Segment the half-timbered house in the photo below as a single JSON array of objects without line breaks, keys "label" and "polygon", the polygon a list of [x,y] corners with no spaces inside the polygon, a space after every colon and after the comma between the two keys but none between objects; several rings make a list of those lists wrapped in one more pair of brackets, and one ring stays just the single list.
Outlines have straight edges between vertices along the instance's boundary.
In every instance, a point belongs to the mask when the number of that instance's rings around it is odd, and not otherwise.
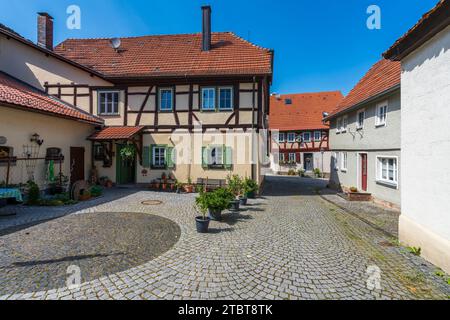
[{"label": "half-timbered house", "polygon": [[329,141],[329,125],[323,122],[323,118],[329,113],[336,108],[343,98],[343,95],[338,91],[326,92],[280,95],[276,94],[271,95],[270,113],[269,120],[271,133],[271,167],[273,172],[285,173],[292,169],[308,172],[318,169],[322,172],[329,173],[330,162]]}]

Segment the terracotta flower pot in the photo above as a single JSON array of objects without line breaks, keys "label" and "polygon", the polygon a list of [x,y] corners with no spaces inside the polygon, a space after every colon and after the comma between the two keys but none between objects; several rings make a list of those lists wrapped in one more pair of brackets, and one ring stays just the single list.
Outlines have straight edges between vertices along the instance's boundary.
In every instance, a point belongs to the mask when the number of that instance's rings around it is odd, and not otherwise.
[{"label": "terracotta flower pot", "polygon": [[194,189],[193,185],[186,185],[185,184],[184,189],[186,193],[193,193],[193,187]]}]

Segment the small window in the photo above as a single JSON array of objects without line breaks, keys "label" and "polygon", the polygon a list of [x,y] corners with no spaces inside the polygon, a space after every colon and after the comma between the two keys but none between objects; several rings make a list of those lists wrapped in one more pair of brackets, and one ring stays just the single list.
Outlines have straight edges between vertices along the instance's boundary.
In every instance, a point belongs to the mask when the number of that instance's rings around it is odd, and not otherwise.
[{"label": "small window", "polygon": [[288,105],[292,105],[292,99],[288,98],[286,99],[285,100],[285,104]]},{"label": "small window", "polygon": [[279,163],[284,163],[285,161],[285,154],[283,153],[279,153]]},{"label": "small window", "polygon": [[115,91],[102,91],[98,93],[98,114],[101,115],[118,115],[119,113],[119,92]]},{"label": "small window", "polygon": [[214,111],[216,107],[215,103],[216,99],[215,94],[216,93],[215,88],[211,87],[212,88],[202,88],[201,93],[202,91],[202,110],[210,111]]},{"label": "small window", "polygon": [[377,105],[376,118],[376,126],[382,126],[386,125],[386,124],[388,105],[387,101]]},{"label": "small window", "polygon": [[166,163],[166,148],[164,147],[154,146],[152,152],[152,166],[156,168],[164,168]]},{"label": "small window", "polygon": [[336,132],[337,134],[341,132],[341,125],[342,121],[341,123],[341,118],[338,118],[336,121]]},{"label": "small window", "polygon": [[106,160],[105,159],[105,149],[103,145],[97,144],[94,147],[94,159],[100,161]]},{"label": "small window", "polygon": [[292,132],[289,132],[287,136],[288,142],[292,143],[296,141],[296,134]]},{"label": "small window", "polygon": [[289,163],[296,163],[296,154],[294,153],[289,153]]},{"label": "small window", "polygon": [[159,90],[159,107],[160,111],[172,111],[173,109],[173,89],[169,88],[163,88]]},{"label": "small window", "polygon": [[278,142],[282,143],[286,141],[285,133],[278,133]]},{"label": "small window", "polygon": [[311,133],[309,132],[304,132],[303,135],[303,142],[306,143],[307,143],[311,142]]},{"label": "small window", "polygon": [[345,133],[347,131],[348,121],[348,117],[346,116],[345,115],[342,119],[342,126],[340,131],[341,133]]},{"label": "small window", "polygon": [[364,109],[363,111],[359,111],[357,114],[357,129],[359,130],[364,128],[365,113]]},{"label": "small window", "polygon": [[322,138],[322,134],[321,131],[315,131],[314,134],[314,139],[316,142],[320,142]]},{"label": "small window", "polygon": [[341,171],[347,171],[347,165],[348,159],[347,161],[348,155],[348,153],[346,152],[342,152],[341,155]]},{"label": "small window", "polygon": [[395,157],[377,157],[378,161],[377,170],[377,179],[379,182],[386,183],[388,184],[397,186],[398,184],[398,173],[397,158]]},{"label": "small window", "polygon": [[233,88],[229,87],[222,87],[220,88],[219,89],[219,110],[232,110],[233,108]]}]

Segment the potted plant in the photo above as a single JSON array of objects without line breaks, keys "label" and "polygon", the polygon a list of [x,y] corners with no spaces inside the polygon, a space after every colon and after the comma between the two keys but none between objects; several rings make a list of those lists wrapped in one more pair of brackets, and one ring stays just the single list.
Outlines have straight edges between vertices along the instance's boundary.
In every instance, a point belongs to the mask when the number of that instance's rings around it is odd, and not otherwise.
[{"label": "potted plant", "polygon": [[98,197],[102,195],[103,191],[101,187],[102,186],[100,186],[95,185],[90,188],[90,193],[92,197]]},{"label": "potted plant", "polygon": [[91,198],[91,194],[89,190],[82,190],[79,196],[79,200],[82,201],[86,201],[90,199]]},{"label": "potted plant", "polygon": [[322,175],[321,170],[319,168],[315,168],[314,171],[315,176],[318,178],[320,178]]},{"label": "potted plant", "polygon": [[186,193],[192,193],[194,191],[194,187],[193,187],[191,178],[189,176],[187,184],[184,185],[184,189]]},{"label": "potted plant", "polygon": [[205,193],[209,216],[210,219],[218,221],[222,220],[222,211],[228,209],[230,206],[230,201],[232,201],[234,197],[232,193],[228,189],[224,188],[219,188],[214,191],[207,193]]},{"label": "potted plant", "polygon": [[134,145],[132,144],[128,144],[124,146],[123,146],[120,151],[120,155],[122,159],[134,159],[134,157],[136,153],[136,149]]},{"label": "potted plant", "polygon": [[230,174],[227,178],[227,182],[229,191],[234,195],[234,199],[232,200],[231,201],[231,210],[234,211],[239,211],[239,207],[240,203],[246,202],[246,198],[244,197],[241,198],[242,194],[242,179],[238,176],[240,175],[234,175],[230,176]]},{"label": "potted plant", "polygon": [[103,176],[99,178],[99,183],[100,185],[105,187],[106,185],[106,181],[107,183],[108,178],[107,176]]},{"label": "potted plant", "polygon": [[351,187],[350,190],[351,193],[357,193],[358,191],[359,190],[355,187]]},{"label": "potted plant", "polygon": [[180,194],[183,187],[183,184],[176,180],[175,183],[175,187],[177,195],[178,194]]},{"label": "potted plant", "polygon": [[301,169],[299,169],[298,172],[297,172],[300,177],[305,177],[305,170]]},{"label": "potted plant", "polygon": [[161,185],[161,182],[159,180],[155,180],[154,187],[155,185],[155,189],[159,190]]},{"label": "potted plant", "polygon": [[244,185],[244,192],[247,198],[254,199],[256,194],[258,191],[258,186],[257,182],[249,178],[245,178],[243,183]]},{"label": "potted plant", "polygon": [[209,224],[211,219],[206,215],[208,210],[208,196],[206,193],[202,193],[196,198],[195,202],[198,209],[202,215],[195,218],[196,222],[196,228],[198,233],[206,233],[208,232]]}]

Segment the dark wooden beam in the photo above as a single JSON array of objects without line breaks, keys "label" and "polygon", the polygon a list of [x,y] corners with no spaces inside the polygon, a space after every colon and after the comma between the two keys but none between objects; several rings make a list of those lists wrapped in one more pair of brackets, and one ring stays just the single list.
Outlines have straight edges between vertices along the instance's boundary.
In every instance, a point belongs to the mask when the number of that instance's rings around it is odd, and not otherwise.
[{"label": "dark wooden beam", "polygon": [[139,126],[141,120],[142,114],[150,96],[152,89],[153,91],[154,86],[150,86],[148,91],[147,92],[143,102],[139,110],[139,111],[138,115],[136,119],[135,126]]}]

